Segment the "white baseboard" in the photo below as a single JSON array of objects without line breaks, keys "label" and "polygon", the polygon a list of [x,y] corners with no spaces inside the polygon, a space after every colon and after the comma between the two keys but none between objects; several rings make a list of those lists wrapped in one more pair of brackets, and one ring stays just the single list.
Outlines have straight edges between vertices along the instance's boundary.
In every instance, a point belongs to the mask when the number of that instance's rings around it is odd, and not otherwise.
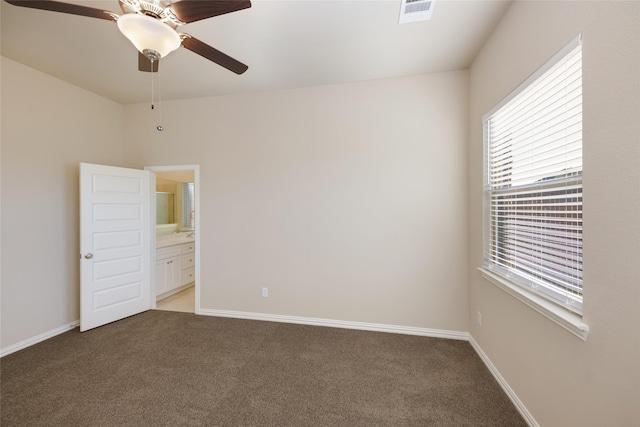
[{"label": "white baseboard", "polygon": [[5,348],[0,349],[0,357],[2,357],[36,344],[63,333],[73,329],[79,326],[79,320],[78,320],[51,330],[30,338],[9,346]]},{"label": "white baseboard", "polygon": [[372,331],[442,338],[461,340],[468,340],[469,334],[467,332],[423,328],[370,323],[333,320],[329,319],[301,317],[258,313],[209,309],[200,309],[196,314],[208,316],[236,318],[244,319],[308,325]]},{"label": "white baseboard", "polygon": [[488,368],[519,412],[530,427],[539,427],[539,425],[507,382],[494,365],[486,354],[475,340],[471,334],[469,334],[469,341],[476,352]]}]

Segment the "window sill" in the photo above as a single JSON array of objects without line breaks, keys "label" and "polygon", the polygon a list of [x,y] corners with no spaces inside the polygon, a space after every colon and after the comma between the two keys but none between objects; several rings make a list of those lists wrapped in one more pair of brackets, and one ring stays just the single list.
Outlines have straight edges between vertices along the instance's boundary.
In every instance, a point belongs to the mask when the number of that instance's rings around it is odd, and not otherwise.
[{"label": "window sill", "polygon": [[589,331],[589,326],[583,322],[580,316],[567,310],[524,288],[514,284],[483,267],[477,267],[485,278],[506,292],[568,331],[586,342]]}]

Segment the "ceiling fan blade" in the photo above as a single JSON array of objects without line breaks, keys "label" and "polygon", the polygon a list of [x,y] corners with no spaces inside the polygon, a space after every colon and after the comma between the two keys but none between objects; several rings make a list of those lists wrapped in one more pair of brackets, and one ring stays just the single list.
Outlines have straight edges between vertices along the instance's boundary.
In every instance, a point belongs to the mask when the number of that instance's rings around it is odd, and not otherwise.
[{"label": "ceiling fan blade", "polygon": [[138,67],[139,71],[148,72],[158,72],[159,60],[153,61],[153,70],[152,67],[152,63],[145,55],[140,52],[138,52]]},{"label": "ceiling fan blade", "polygon": [[114,21],[116,20],[114,12],[79,5],[48,0],[4,0],[13,5],[17,6],[71,14]]},{"label": "ceiling fan blade", "polygon": [[185,23],[188,23],[216,16],[237,11],[251,7],[251,0],[180,0],[171,4],[171,9],[178,19]]},{"label": "ceiling fan blade", "polygon": [[186,36],[182,41],[182,46],[191,51],[237,74],[243,74],[248,68],[248,66],[240,62],[218,50],[208,45],[197,39],[187,35],[182,36]]}]

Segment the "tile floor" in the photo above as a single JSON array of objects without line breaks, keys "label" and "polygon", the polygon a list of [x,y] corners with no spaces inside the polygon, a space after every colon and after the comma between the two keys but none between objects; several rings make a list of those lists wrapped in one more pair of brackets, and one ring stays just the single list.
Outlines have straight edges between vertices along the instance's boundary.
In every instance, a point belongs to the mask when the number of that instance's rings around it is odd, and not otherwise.
[{"label": "tile floor", "polygon": [[187,289],[156,302],[156,310],[173,311],[195,313],[195,287],[192,286]]}]

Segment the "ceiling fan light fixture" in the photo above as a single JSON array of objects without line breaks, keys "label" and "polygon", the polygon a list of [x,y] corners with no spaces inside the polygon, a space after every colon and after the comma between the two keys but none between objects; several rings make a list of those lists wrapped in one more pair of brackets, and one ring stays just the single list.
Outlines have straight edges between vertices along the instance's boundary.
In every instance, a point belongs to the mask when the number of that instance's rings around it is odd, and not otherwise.
[{"label": "ceiling fan light fixture", "polygon": [[133,44],[140,52],[146,55],[145,50],[156,52],[160,57],[164,57],[178,48],[181,44],[180,36],[172,28],[152,17],[135,13],[123,14],[118,18],[117,23],[119,29]]}]

